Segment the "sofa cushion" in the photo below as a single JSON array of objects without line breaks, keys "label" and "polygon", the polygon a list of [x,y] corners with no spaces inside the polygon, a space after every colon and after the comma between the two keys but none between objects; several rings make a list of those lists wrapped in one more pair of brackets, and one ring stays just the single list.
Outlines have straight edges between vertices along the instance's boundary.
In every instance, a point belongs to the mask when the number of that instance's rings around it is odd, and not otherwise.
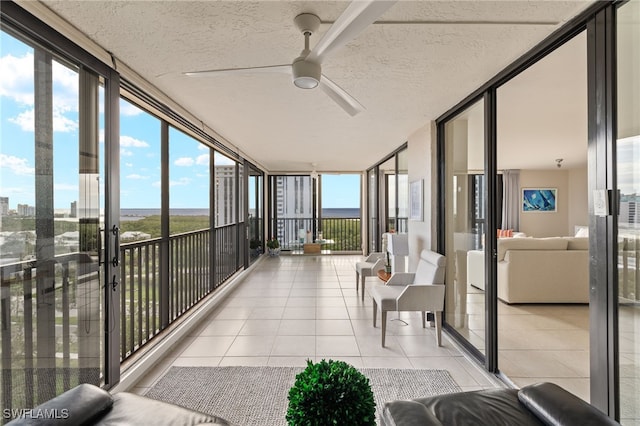
[{"label": "sofa cushion", "polygon": [[600,426],[619,425],[619,424],[591,405],[556,385],[552,383],[542,383],[538,384],[530,385],[518,391],[518,399],[546,425],[561,426],[570,426],[574,425],[589,426],[602,425]]},{"label": "sofa cushion", "polygon": [[210,424],[224,426],[231,425],[226,421],[216,417],[168,403],[125,392],[113,394],[114,403],[111,411],[96,424],[104,426],[136,425],[151,424],[155,426],[192,425]]},{"label": "sofa cushion", "polygon": [[[395,401],[384,404],[382,419],[384,425],[440,425],[473,426],[481,425],[504,426],[528,426],[532,425],[539,426],[543,424],[518,400],[517,389],[490,389],[489,390],[475,391],[446,394],[412,400],[424,406],[426,410],[419,410],[416,406],[407,404],[403,401]],[[407,423],[410,413],[419,416],[420,422]],[[393,419],[394,423],[387,419]]]},{"label": "sofa cushion", "polygon": [[502,239],[498,240],[498,250],[497,254],[498,258],[497,260],[500,261],[504,260],[505,254],[509,250],[567,250],[568,244],[568,240],[560,237],[552,237],[548,238],[518,238]]},{"label": "sofa cushion", "polygon": [[419,402],[410,400],[400,400],[390,403],[386,403],[380,416],[381,424],[388,426],[444,426],[433,413],[427,409],[425,405]]},{"label": "sofa cushion", "polygon": [[37,406],[30,411],[26,410],[24,413],[24,417],[18,418],[8,423],[10,426],[42,425],[45,418],[46,424],[51,426],[60,425],[75,425],[94,424],[95,421],[109,411],[113,404],[113,400],[110,394],[106,391],[96,386],[89,384],[81,384]]}]

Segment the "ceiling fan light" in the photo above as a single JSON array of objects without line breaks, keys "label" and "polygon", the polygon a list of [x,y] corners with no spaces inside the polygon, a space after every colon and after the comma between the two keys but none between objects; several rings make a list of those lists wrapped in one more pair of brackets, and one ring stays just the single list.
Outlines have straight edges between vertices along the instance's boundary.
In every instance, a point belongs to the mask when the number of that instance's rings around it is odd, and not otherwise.
[{"label": "ceiling fan light", "polygon": [[312,89],[318,86],[321,76],[321,69],[320,65],[312,62],[306,61],[303,59],[298,59],[292,65],[293,82],[296,86],[303,89]]}]

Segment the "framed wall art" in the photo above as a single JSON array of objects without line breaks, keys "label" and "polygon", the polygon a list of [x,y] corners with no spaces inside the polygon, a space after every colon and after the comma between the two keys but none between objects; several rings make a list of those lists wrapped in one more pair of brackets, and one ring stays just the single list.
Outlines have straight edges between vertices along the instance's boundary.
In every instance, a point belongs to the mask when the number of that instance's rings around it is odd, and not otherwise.
[{"label": "framed wall art", "polygon": [[522,188],[522,212],[557,212],[557,188]]}]

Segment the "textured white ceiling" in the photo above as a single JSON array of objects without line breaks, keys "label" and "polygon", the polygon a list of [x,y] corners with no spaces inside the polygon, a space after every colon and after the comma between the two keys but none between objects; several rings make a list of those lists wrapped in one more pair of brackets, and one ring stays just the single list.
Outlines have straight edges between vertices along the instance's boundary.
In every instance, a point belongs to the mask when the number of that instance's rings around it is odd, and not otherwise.
[{"label": "textured white ceiling", "polygon": [[[316,13],[324,23],[311,40],[311,47],[349,4],[343,1],[43,1],[46,5],[224,137],[228,141],[272,171],[310,171],[314,162],[318,171],[362,171],[405,142],[414,131],[440,115],[591,3],[587,1],[399,1],[356,39],[329,57],[323,65],[323,73],[347,91],[366,107],[366,111],[354,117],[349,116],[320,90],[295,89],[288,75],[266,74],[193,78],[183,76],[183,72],[209,69],[289,64],[303,49],[303,38],[293,24],[293,17],[304,12]],[[527,85],[531,91],[544,82],[538,78]]]}]

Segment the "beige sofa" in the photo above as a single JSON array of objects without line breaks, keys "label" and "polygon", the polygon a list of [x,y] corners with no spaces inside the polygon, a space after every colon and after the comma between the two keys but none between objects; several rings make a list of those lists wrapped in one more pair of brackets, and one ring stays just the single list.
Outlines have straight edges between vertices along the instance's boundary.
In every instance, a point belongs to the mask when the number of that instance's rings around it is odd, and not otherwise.
[{"label": "beige sofa", "polygon": [[[560,237],[552,238],[507,238],[499,239],[497,252],[498,298],[507,303],[589,303],[589,269],[588,238]],[[484,252],[473,251],[468,253],[468,275],[469,283],[484,290]]]}]

